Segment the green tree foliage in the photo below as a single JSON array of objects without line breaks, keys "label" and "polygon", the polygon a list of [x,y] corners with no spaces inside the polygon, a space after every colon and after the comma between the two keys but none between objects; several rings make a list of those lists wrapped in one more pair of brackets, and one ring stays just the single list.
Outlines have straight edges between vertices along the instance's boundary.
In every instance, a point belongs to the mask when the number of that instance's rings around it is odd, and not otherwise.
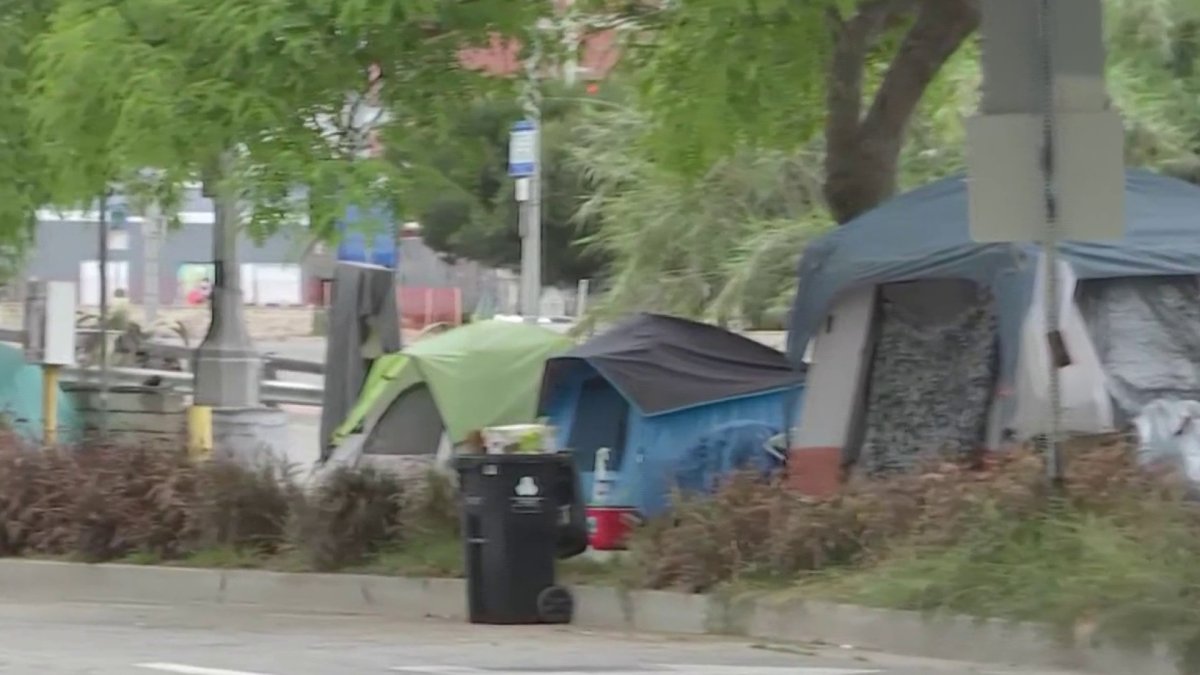
[{"label": "green tree foliage", "polygon": [[906,133],[925,93],[941,69],[978,26],[978,6],[971,0],[815,0],[797,3],[786,0],[707,0],[666,4],[642,20],[651,35],[639,56],[639,70],[644,80],[643,99],[652,127],[647,136],[658,155],[696,175],[743,146],[791,149],[807,145],[820,132],[825,145],[823,191],[829,210],[842,223],[892,195],[897,188]]},{"label": "green tree foliage", "polygon": [[[463,105],[491,82],[458,66],[458,51],[464,45],[486,42],[494,30],[516,35],[531,21],[534,7],[495,0],[297,0],[291,3],[256,0],[60,0],[45,31],[34,40],[32,73],[35,92],[30,109],[53,172],[52,191],[56,203],[75,203],[89,199],[110,181],[126,179],[149,167],[160,170],[164,186],[200,176],[211,190],[228,185],[250,207],[251,230],[265,233],[289,221],[300,207],[294,191],[299,185],[308,188],[308,210],[318,231],[327,232],[349,204],[380,204],[399,210],[405,176],[386,161],[359,157],[372,101],[389,114],[373,120],[385,137],[439,121],[442,111]],[[367,83],[372,65],[381,73],[376,82]]]},{"label": "green tree foliage", "polygon": [[[514,267],[520,263],[520,241],[513,181],[506,175],[510,127],[525,114],[512,96],[481,99],[458,113],[446,129],[432,129],[409,137],[404,145],[393,150],[393,161],[407,165],[419,176],[410,205],[422,226],[424,241],[435,249],[453,257],[465,257],[495,266]],[[543,179],[543,276],[546,284],[570,283],[599,274],[605,260],[598,250],[585,248],[579,240],[589,234],[593,220],[575,217],[588,189],[585,179],[566,159],[580,115],[580,106],[587,102],[582,91],[552,84],[542,102]]]},{"label": "green tree foliage", "polygon": [[1106,41],[1108,48],[1108,87],[1115,104],[1123,113],[1126,126],[1127,157],[1130,164],[1155,168],[1200,183],[1200,109],[1194,104],[1200,94],[1200,5],[1196,0],[1106,0]]},{"label": "green tree foliage", "polygon": [[[777,0],[709,0],[671,3],[641,19],[653,36],[639,54],[645,109],[651,118],[652,132],[646,135],[657,155],[694,174],[742,146],[782,149],[806,146],[820,135],[824,146],[824,193],[831,212],[840,223],[878,204],[899,188],[962,168],[962,115],[974,111],[978,83],[978,46],[972,36],[980,20],[975,0],[816,0],[800,3]],[[1110,87],[1115,103],[1127,114],[1131,162],[1195,174],[1196,112],[1197,1],[1193,0],[1106,0]]]},{"label": "green tree foliage", "polygon": [[29,62],[26,45],[43,30],[52,6],[51,0],[3,0],[0,4],[0,242],[17,253],[28,239],[37,208],[47,202],[44,173],[45,164],[31,133],[28,105],[30,93]]},{"label": "green tree foliage", "polygon": [[[834,33],[823,32],[831,25],[850,25],[889,3],[844,3],[836,21],[808,6],[724,1],[680,3],[648,25],[657,28],[645,53],[637,55],[644,87],[640,115],[593,115],[574,156],[598,187],[586,207],[601,229],[590,241],[612,255],[610,309],[647,308],[769,325],[786,305],[794,283],[794,263],[805,242],[829,222],[823,211],[833,175],[831,153],[848,151],[820,124],[824,116],[836,117],[838,100],[825,87],[836,61]],[[1200,124],[1195,69],[1200,33],[1195,0],[1106,0],[1109,90],[1126,121],[1128,162],[1199,179]],[[977,109],[981,80],[977,39],[966,39],[929,80],[908,123],[890,143],[900,143],[894,181],[898,189],[909,189],[964,170],[965,119]],[[877,41],[862,62],[860,89],[878,102],[890,74],[896,72],[899,48],[920,22],[915,15],[876,30]],[[753,20],[771,6],[788,18],[762,33],[785,29],[792,37],[782,46],[738,40],[730,50],[715,48],[718,23],[734,26],[727,33],[758,30]],[[782,212],[732,206],[756,203],[751,196],[775,190],[802,197]],[[862,156],[848,154],[861,172],[845,179],[875,181],[879,176]],[[777,93],[746,101],[757,86]],[[785,59],[775,49],[795,52]],[[706,133],[689,133],[695,123]]]},{"label": "green tree foliage", "polygon": [[726,321],[737,319],[756,325],[777,324],[781,315],[778,299],[805,239],[823,230],[828,221],[817,207],[820,200],[820,179],[811,171],[812,153],[742,152],[720,161],[698,178],[679,174],[638,149],[648,121],[645,116],[633,110],[595,110],[577,129],[571,160],[586,177],[593,190],[579,216],[598,222],[598,230],[585,241],[611,258],[605,309],[614,312],[634,310],[662,311]]},{"label": "green tree foliage", "polygon": [[[1200,92],[1197,63],[1200,52],[1200,4],[1194,0],[1105,0],[1105,41],[1107,49],[1107,86],[1114,105],[1123,115],[1126,129],[1126,156],[1129,166],[1146,167],[1200,182],[1200,109],[1193,104]],[[944,65],[930,86],[910,126],[902,156],[900,186],[909,189],[964,169],[965,134],[962,121],[976,110],[981,82],[978,41],[972,39]]]}]

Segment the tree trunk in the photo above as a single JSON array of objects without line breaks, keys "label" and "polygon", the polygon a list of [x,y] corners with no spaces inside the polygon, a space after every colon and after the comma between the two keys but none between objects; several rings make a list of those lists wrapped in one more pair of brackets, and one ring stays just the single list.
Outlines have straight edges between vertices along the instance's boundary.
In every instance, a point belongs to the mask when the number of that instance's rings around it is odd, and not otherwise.
[{"label": "tree trunk", "polygon": [[[830,15],[835,47],[828,76],[824,197],[838,223],[846,223],[892,196],[896,190],[900,156],[909,123],[930,83],[944,64],[979,25],[979,10],[975,0],[861,0],[856,13],[848,19]],[[916,14],[865,114],[863,83],[868,55],[888,26],[912,13]]]}]

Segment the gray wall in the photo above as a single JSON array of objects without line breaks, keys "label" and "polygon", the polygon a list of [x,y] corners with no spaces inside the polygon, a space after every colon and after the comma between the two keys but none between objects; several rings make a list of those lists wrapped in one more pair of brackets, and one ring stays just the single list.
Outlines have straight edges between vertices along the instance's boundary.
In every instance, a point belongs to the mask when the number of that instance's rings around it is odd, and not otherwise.
[{"label": "gray wall", "polygon": [[[99,227],[97,223],[76,221],[44,222],[38,224],[35,247],[29,253],[22,277],[80,282],[80,263],[98,259],[99,241]],[[162,241],[159,259],[159,291],[161,304],[174,304],[177,293],[177,277],[180,266],[189,263],[209,263],[212,259],[212,224],[186,224],[167,234]],[[297,233],[280,233],[259,245],[244,237],[241,243],[240,263],[301,263],[305,239]],[[129,224],[129,250],[110,252],[111,261],[129,261],[129,294],[132,302],[140,302],[143,296],[145,241],[139,224]]]},{"label": "gray wall", "polygon": [[[37,227],[35,244],[28,254],[22,277],[80,282],[80,263],[98,259],[99,246],[97,213],[86,214],[78,212],[66,214],[62,220],[55,214],[45,211]],[[165,305],[176,303],[178,267],[190,263],[210,263],[212,259],[212,205],[192,189],[186,194],[179,216],[185,223],[167,232],[161,241],[158,279],[160,302]],[[243,236],[240,249],[240,263],[301,263],[307,240],[304,229],[297,227],[280,233],[259,244]],[[129,262],[129,295],[132,302],[139,302],[143,299],[145,242],[140,219],[133,219],[125,225],[128,236],[128,250],[111,252],[110,260]],[[307,286],[307,273],[303,283]]]}]

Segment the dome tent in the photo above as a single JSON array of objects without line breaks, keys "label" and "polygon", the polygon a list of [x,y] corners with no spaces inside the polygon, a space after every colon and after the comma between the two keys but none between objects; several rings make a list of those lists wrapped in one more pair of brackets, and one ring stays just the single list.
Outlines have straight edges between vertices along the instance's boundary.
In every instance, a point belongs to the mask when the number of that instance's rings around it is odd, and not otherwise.
[{"label": "dome tent", "polygon": [[570,339],[533,325],[483,320],[417,341],[404,351],[383,356],[373,366],[356,404],[334,434],[334,447],[353,441],[361,444],[361,454],[434,456],[444,433],[450,443],[461,443],[473,432],[484,427],[533,421],[545,362],[550,357],[568,350],[574,344]]}]

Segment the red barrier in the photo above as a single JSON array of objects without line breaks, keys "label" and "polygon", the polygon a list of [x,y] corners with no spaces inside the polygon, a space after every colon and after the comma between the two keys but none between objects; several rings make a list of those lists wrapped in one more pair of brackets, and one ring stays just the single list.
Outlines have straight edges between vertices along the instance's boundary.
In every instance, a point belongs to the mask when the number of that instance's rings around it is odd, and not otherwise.
[{"label": "red barrier", "polygon": [[396,289],[396,297],[401,319],[401,328],[409,330],[419,330],[436,323],[445,323],[456,326],[462,323],[462,292],[457,288],[403,286]]},{"label": "red barrier", "polygon": [[[420,330],[435,323],[444,323],[454,326],[461,325],[463,312],[461,288],[403,286],[396,288],[396,299],[400,315],[400,327],[405,330]],[[309,303],[318,306],[329,307],[332,301],[332,281],[313,279],[307,289],[306,298]]]}]

